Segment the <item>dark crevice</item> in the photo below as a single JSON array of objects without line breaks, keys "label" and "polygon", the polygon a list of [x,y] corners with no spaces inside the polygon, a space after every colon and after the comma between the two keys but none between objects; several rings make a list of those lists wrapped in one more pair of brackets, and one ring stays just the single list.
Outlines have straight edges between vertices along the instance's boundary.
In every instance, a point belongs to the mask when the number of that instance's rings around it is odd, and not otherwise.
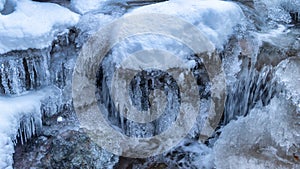
[{"label": "dark crevice", "polygon": [[34,83],[32,85],[35,90],[38,86],[38,78],[37,80],[38,76],[37,78],[37,72],[34,66],[33,69],[33,75]]},{"label": "dark crevice", "polygon": [[25,58],[23,58],[23,65],[25,73],[25,82],[26,90],[29,90],[31,88],[31,84],[30,75],[27,62]]},{"label": "dark crevice", "polygon": [[0,73],[0,93],[3,94],[5,93],[5,91],[4,87],[2,83],[2,75]]}]

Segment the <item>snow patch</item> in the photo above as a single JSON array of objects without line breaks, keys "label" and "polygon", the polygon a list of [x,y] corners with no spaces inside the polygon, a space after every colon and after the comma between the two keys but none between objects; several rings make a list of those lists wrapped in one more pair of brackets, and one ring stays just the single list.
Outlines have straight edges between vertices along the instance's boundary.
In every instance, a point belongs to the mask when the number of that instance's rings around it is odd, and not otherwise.
[{"label": "snow patch", "polygon": [[57,122],[62,122],[64,120],[63,117],[59,116],[58,118],[57,116]]},{"label": "snow patch", "polygon": [[79,15],[70,11],[68,9],[52,3],[43,3],[35,2],[27,0],[21,0],[16,2],[15,11],[8,15],[4,15],[0,14],[0,54],[5,53],[12,50],[24,50],[30,48],[43,48],[49,46],[54,39],[58,33],[65,31],[67,27],[73,26],[77,23],[79,19]]}]

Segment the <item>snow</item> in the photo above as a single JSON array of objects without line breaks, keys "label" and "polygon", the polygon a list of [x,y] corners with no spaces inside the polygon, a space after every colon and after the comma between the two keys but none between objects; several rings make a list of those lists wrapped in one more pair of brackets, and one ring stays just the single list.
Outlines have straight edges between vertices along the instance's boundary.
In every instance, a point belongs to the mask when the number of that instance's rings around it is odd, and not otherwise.
[{"label": "snow", "polygon": [[59,116],[57,119],[57,122],[62,122],[64,120],[63,117]]},{"label": "snow", "polygon": [[[46,98],[52,97],[56,97],[56,88],[49,87],[39,91],[31,92],[18,97],[0,97],[0,168],[10,168],[13,162],[12,155],[14,152],[14,146],[13,141],[16,142],[16,137],[17,135],[21,137],[21,144],[37,132],[36,130],[40,129],[42,124],[41,117],[42,117],[41,106],[43,102],[50,102]],[[20,131],[24,132],[24,135],[22,137]]]},{"label": "snow", "polygon": [[106,0],[71,0],[71,7],[75,9],[74,10],[80,13],[81,14],[87,13],[87,12],[91,11],[96,10],[102,7],[104,2],[108,1]]},{"label": "snow", "polygon": [[43,3],[35,2],[27,0],[21,0],[16,3],[15,11],[8,15],[4,15],[0,14],[0,54],[5,53],[12,50],[19,50],[31,48],[43,48],[49,46],[54,39],[57,34],[65,31],[67,27],[73,26],[77,23],[79,19],[79,15],[70,11],[68,9],[52,3]]},{"label": "snow", "polygon": [[72,10],[82,15],[89,13],[97,14],[98,13],[108,14],[112,16],[120,16],[124,14],[128,8],[129,7],[127,3],[128,0],[71,0],[70,7]]},{"label": "snow", "polygon": [[[84,14],[80,19],[80,20],[76,26],[83,32],[86,32],[89,36],[94,34],[95,33],[101,28],[106,25],[112,22],[115,18],[113,16],[100,13],[98,14],[86,13],[88,14]],[[82,41],[85,42],[85,40]]]},{"label": "snow", "polygon": [[214,43],[217,48],[222,48],[222,45],[228,40],[229,36],[233,34],[235,25],[242,24],[245,17],[240,7],[236,4],[232,2],[228,2],[216,0],[203,0],[199,1],[191,0],[171,0],[173,1],[168,1],[138,8],[128,14],[153,13],[166,14],[176,16],[187,21],[198,27],[207,37],[210,40]]}]

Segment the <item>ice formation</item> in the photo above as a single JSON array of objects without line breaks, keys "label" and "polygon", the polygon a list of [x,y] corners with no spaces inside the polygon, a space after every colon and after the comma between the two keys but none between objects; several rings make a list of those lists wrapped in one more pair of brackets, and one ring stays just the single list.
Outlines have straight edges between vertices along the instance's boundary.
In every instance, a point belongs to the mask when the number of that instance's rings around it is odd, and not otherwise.
[{"label": "ice formation", "polygon": [[[240,118],[230,123],[222,129],[222,133],[220,137],[214,145],[214,153],[215,163],[217,168],[297,168],[300,166],[295,163],[293,153],[297,152],[295,145],[299,144],[299,126],[297,120],[298,119],[295,111],[297,107],[283,97],[279,97],[277,98],[273,98],[270,105],[262,109],[260,108],[254,108],[248,116]],[[288,153],[288,158],[284,155]]]},{"label": "ice formation", "polygon": [[[263,62],[258,64],[261,53],[266,47],[270,50],[277,49],[279,54],[284,55],[292,43],[297,51],[297,41],[291,34],[288,23],[292,20],[288,12],[299,12],[300,1],[294,0],[272,0],[268,1],[258,0],[253,1],[253,7],[246,8],[256,14],[247,16],[237,3],[217,0],[173,0],[145,6],[131,8],[127,0],[70,0],[69,9],[53,3],[44,3],[27,0],[0,0],[0,147],[0,168],[12,168],[14,148],[16,142],[24,143],[29,138],[38,133],[42,125],[42,116],[50,116],[57,112],[63,102],[71,103],[71,77],[76,58],[76,47],[65,50],[62,46],[70,43],[68,38],[69,28],[73,26],[82,33],[71,43],[84,44],[88,36],[96,32],[100,28],[116,19],[126,12],[125,16],[144,13],[155,13],[173,15],[185,20],[200,29],[214,45],[218,51],[226,50],[219,55],[223,57],[223,64],[227,79],[226,84],[228,88],[228,101],[226,107],[224,125],[217,132],[222,133],[207,145],[189,140],[185,140],[177,146],[173,153],[167,153],[154,158],[158,162],[174,164],[175,167],[187,168],[191,166],[201,168],[299,168],[299,135],[300,87],[299,53],[292,56],[273,56],[276,52],[272,53],[268,51],[264,54],[271,60],[277,57],[283,60],[267,65]],[[130,37],[116,45],[103,62],[104,75],[108,77],[106,82],[111,83],[110,75],[120,64],[127,55],[139,50],[159,49],[168,51],[186,61],[189,68],[193,68],[197,62],[187,57],[193,53],[186,46],[169,38],[156,35],[143,35]],[[112,124],[123,129],[127,128],[125,134],[139,136],[149,135],[148,131],[152,131],[153,126],[138,126],[133,123],[127,123],[117,115],[108,114]],[[201,114],[206,112],[208,108],[208,102],[204,99],[201,103]],[[195,126],[188,137],[195,138],[201,127]],[[57,116],[54,121],[61,123],[68,120],[64,116]],[[158,132],[168,127],[168,123],[159,123]],[[138,168],[144,167],[154,159],[148,159],[144,166],[140,165],[134,166]],[[65,40],[57,40],[57,36],[67,36]],[[174,120],[175,116],[165,119],[169,122]],[[53,49],[47,48],[56,41]],[[208,84],[203,90],[210,90]],[[103,91],[108,88],[103,84]],[[103,99],[108,94],[104,92]],[[5,5],[9,8],[4,9]],[[198,120],[200,126],[201,120]]]},{"label": "ice formation", "polygon": [[55,87],[48,87],[35,92],[29,92],[25,93],[21,96],[15,97],[0,97],[0,136],[0,168],[9,168],[13,165],[12,155],[14,152],[14,143],[20,142],[22,144],[34,135],[41,130],[42,124],[42,115],[43,117],[46,109],[50,113],[57,112],[57,107],[61,104],[59,103],[60,97],[60,90]]},{"label": "ice formation", "polygon": [[[14,151],[14,143],[20,142],[22,144],[34,135],[40,132],[42,124],[41,120],[43,116],[50,116],[58,112],[61,105],[61,90],[50,84],[51,71],[50,68],[49,51],[36,52],[22,53],[20,58],[16,57],[22,52],[16,53],[12,52],[9,54],[5,53],[14,50],[24,50],[30,48],[37,48],[39,49],[48,47],[59,34],[68,33],[67,28],[75,25],[79,19],[79,15],[74,13],[67,9],[56,4],[50,3],[42,3],[25,0],[15,1],[9,0],[0,2],[0,7],[6,3],[11,13],[0,12],[0,53],[7,56],[0,59],[1,64],[0,67],[1,94],[0,103],[0,168],[11,168],[13,163],[12,158]],[[1,9],[0,11],[5,11],[6,9]]]}]

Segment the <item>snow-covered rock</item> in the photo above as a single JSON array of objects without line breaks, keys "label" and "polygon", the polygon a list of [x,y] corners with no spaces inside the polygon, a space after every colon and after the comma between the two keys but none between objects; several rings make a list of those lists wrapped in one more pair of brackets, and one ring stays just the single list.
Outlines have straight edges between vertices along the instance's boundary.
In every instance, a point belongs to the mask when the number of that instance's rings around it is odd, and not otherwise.
[{"label": "snow-covered rock", "polygon": [[132,7],[134,7],[127,3],[129,1],[127,0],[71,0],[70,5],[71,6],[69,6],[71,10],[82,15],[89,13],[97,14],[98,13],[107,14],[113,16],[117,16],[117,17],[121,16]]},{"label": "snow-covered rock", "polygon": [[0,168],[11,168],[13,161],[12,156],[14,152],[14,146],[13,141],[17,141],[16,138],[18,135],[22,144],[29,138],[33,135],[37,133],[41,128],[42,124],[43,109],[49,109],[51,113],[52,113],[58,110],[50,110],[54,108],[59,106],[60,102],[59,103],[60,92],[57,88],[53,87],[49,87],[35,92],[31,92],[19,97],[0,97]]},{"label": "snow-covered rock", "polygon": [[74,8],[75,11],[81,14],[83,14],[87,12],[101,8],[104,2],[108,1],[106,0],[71,0],[71,7]]},{"label": "snow-covered rock", "polygon": [[0,54],[5,53],[12,50],[19,50],[31,48],[43,48],[49,46],[56,36],[59,33],[63,32],[68,27],[74,26],[79,20],[79,15],[67,9],[56,4],[50,3],[45,3],[35,2],[27,0],[21,0],[17,1],[15,9],[11,14],[5,15],[0,14]]},{"label": "snow-covered rock", "polygon": [[221,48],[224,43],[228,40],[229,36],[233,34],[234,30],[233,29],[237,24],[242,24],[244,19],[244,15],[240,7],[236,4],[232,2],[221,1],[217,0],[208,1],[182,0],[172,0],[142,7],[136,9],[128,14],[152,13],[156,13],[177,16],[198,27],[207,37],[210,40],[214,43],[217,48]]}]

